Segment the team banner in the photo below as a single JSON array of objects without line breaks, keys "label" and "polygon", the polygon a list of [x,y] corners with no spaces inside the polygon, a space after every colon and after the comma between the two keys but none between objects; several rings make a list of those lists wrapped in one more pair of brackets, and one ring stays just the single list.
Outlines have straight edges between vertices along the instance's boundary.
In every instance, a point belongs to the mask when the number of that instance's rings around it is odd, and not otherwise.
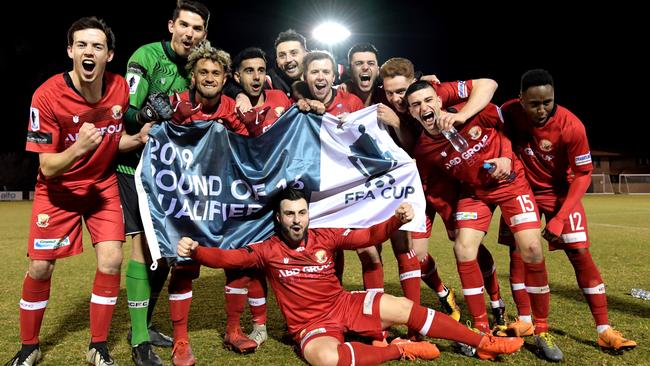
[{"label": "team banner", "polygon": [[176,256],[176,244],[181,236],[189,236],[207,246],[235,248],[268,238],[274,230],[271,204],[273,196],[288,186],[303,189],[311,196],[310,211],[310,228],[325,227],[362,228],[387,220],[402,201],[411,202],[416,212],[416,219],[401,229],[421,232],[425,230],[425,200],[414,161],[393,142],[386,130],[376,119],[376,107],[372,106],[346,116],[345,123],[331,115],[304,114],[295,108],[290,109],[264,134],[256,138],[241,136],[227,130],[219,123],[204,121],[182,126],[166,123],[153,126],[135,175],[142,220],[153,259]]}]

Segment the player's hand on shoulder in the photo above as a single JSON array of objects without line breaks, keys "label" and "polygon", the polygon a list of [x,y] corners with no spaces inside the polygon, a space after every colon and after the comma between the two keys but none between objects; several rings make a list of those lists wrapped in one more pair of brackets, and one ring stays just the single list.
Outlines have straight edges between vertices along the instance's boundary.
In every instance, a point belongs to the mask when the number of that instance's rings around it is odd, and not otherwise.
[{"label": "player's hand on shoulder", "polygon": [[389,107],[382,103],[377,104],[377,119],[384,123],[384,124],[392,127],[398,129],[400,128],[400,120],[396,113]]},{"label": "player's hand on shoulder", "polygon": [[414,211],[412,206],[410,203],[404,202],[395,210],[395,217],[399,219],[401,222],[405,224],[411,221],[414,217]]},{"label": "player's hand on shoulder", "polygon": [[157,122],[169,120],[172,118],[173,110],[169,98],[165,93],[155,93],[149,95],[145,104],[138,112],[137,119],[140,123]]},{"label": "player's hand on shoulder", "polygon": [[236,107],[236,111],[238,111],[244,114],[252,110],[253,107],[248,96],[247,95],[243,93],[238,93],[235,99],[236,103],[235,109]]},{"label": "player's hand on shoulder", "polygon": [[178,256],[183,257],[190,257],[193,251],[198,247],[199,243],[190,238],[186,237],[182,237],[179,241],[177,247],[177,252]]}]

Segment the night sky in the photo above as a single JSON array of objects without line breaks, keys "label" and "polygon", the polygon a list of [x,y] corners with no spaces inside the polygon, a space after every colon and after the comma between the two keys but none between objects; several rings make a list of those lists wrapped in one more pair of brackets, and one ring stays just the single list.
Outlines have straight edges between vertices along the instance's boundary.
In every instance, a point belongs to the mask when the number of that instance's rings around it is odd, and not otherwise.
[{"label": "night sky", "polygon": [[[650,131],[647,111],[648,59],[639,55],[648,52],[647,27],[648,21],[641,11],[617,1],[608,6],[583,8],[579,11],[562,10],[561,3],[541,2],[514,5],[508,8],[498,5],[477,5],[466,2],[456,2],[457,6],[441,5],[436,1],[349,1],[326,1],[206,2],[212,13],[208,37],[212,44],[235,54],[246,46],[258,46],[273,55],[273,41],[279,32],[291,27],[307,36],[310,49],[325,48],[310,38],[312,27],[322,20],[337,19],[351,29],[352,37],[336,49],[337,56],[342,59],[351,45],[358,42],[373,42],[380,51],[380,64],[390,57],[399,56],[411,59],[420,71],[437,74],[441,80],[466,79],[488,77],[496,80],[500,85],[493,102],[500,104],[517,95],[520,75],[530,68],[545,68],[554,75],[556,87],[556,101],[578,115],[586,126],[592,150],[650,152],[645,140]],[[108,2],[53,2],[45,6],[23,1],[18,5],[26,8],[4,14],[5,31],[0,54],[0,67],[10,80],[8,128],[1,135],[0,152],[23,151],[30,101],[33,91],[51,75],[71,69],[71,63],[66,54],[66,32],[70,24],[81,16],[96,15],[105,19],[115,32],[117,40],[116,56],[107,69],[124,75],[127,60],[139,45],[170,38],[166,26],[176,2],[170,0],[145,2],[116,0]]]}]

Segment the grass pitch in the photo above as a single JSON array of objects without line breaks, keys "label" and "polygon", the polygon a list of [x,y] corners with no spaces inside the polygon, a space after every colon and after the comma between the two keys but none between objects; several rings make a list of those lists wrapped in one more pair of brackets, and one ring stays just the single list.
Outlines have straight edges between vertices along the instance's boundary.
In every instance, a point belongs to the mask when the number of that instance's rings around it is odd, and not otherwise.
[{"label": "grass pitch", "polygon": [[[650,302],[630,297],[629,290],[635,287],[650,289],[650,196],[618,196],[588,196],[583,201],[586,207],[592,254],[606,283],[611,324],[639,343],[637,349],[621,354],[611,354],[600,351],[596,344],[596,332],[589,310],[577,286],[571,265],[563,252],[546,253],[552,294],[550,322],[551,330],[565,355],[564,365],[650,365]],[[194,284],[194,297],[189,324],[191,344],[199,365],[294,365],[303,363],[290,342],[283,341],[284,324],[271,293],[268,308],[270,340],[254,354],[242,356],[225,350],[222,346],[225,318],[223,307],[224,271],[203,268],[201,276]],[[59,261],[54,272],[52,290],[41,333],[41,345],[44,355],[41,365],[83,365],[89,337],[89,300],[96,263],[91,245],[86,245],[86,253]],[[19,348],[18,302],[21,295],[22,280],[27,268],[26,248],[31,202],[0,202],[0,254],[4,261],[0,274],[0,362],[6,362]],[[132,365],[126,334],[129,324],[125,289],[123,280],[109,340],[112,355],[122,365]],[[436,220],[429,250],[436,260],[443,280],[450,286],[459,289],[460,285],[450,244],[445,238],[440,222]],[[485,241],[496,260],[502,292],[509,313],[515,313],[508,283],[508,261],[507,248],[496,244],[496,223]],[[396,263],[389,245],[385,244],[384,253],[386,293],[401,294]],[[457,354],[449,341],[436,341],[443,354],[435,363],[454,365],[469,365],[486,363]],[[355,253],[346,253],[345,288],[352,290],[362,289],[360,266]],[[500,363],[523,365],[547,364],[533,352],[532,340],[528,339],[526,348],[517,354],[499,359]],[[166,334],[172,334],[165,291],[157,307],[154,321]],[[424,305],[440,308],[432,292],[423,285],[422,300]],[[158,349],[157,353],[169,364],[171,349]],[[248,314],[242,321],[245,330],[250,328]],[[129,256],[130,244],[125,244],[125,259]],[[404,333],[404,329],[396,328],[392,334]],[[461,296],[457,293],[457,299],[463,307]]]}]

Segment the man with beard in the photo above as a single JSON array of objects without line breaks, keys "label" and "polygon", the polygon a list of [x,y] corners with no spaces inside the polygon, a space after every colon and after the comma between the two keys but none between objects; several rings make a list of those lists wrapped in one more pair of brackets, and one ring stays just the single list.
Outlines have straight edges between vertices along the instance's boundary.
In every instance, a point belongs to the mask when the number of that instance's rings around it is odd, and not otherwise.
[{"label": "man with beard", "polygon": [[354,249],[383,242],[402,225],[411,221],[414,214],[410,204],[402,203],[390,219],[366,229],[309,229],[308,196],[302,191],[289,188],[279,193],[275,200],[274,211],[277,230],[276,235],[262,242],[235,250],[203,247],[190,238],[184,237],[178,243],[177,255],[191,258],[204,265],[216,268],[262,268],[272,286],[289,331],[307,362],[316,365],[374,365],[401,358],[419,358],[430,360],[439,357],[437,346],[427,342],[409,342],[397,338],[389,345],[381,347],[368,345],[358,342],[344,342],[344,334],[348,332],[375,337],[381,334],[382,330],[392,325],[405,324],[427,336],[467,342],[477,346],[481,358],[492,359],[499,354],[516,352],[524,342],[519,338],[502,338],[474,333],[451,318],[406,299],[376,292],[345,292],[334,274],[333,255],[340,249]]},{"label": "man with beard", "polygon": [[[168,30],[171,34],[171,40],[151,43],[138,48],[128,61],[126,78],[129,85],[130,99],[130,107],[125,116],[125,126],[127,131],[137,130],[144,122],[156,121],[160,118],[147,103],[148,97],[159,93],[168,96],[188,89],[190,78],[184,67],[191,49],[206,37],[210,13],[206,6],[194,0],[180,0],[173,12],[172,19],[168,21]],[[158,261],[156,270],[150,272],[147,265],[151,260],[149,255],[139,210],[135,186],[134,173],[139,160],[140,150],[127,155],[122,155],[118,161],[117,171],[121,200],[124,213],[126,234],[131,236],[133,244],[131,258],[128,263],[126,274],[126,284],[131,326],[129,333],[130,342],[133,347],[132,357],[136,365],[163,365],[161,361],[151,348],[151,344],[166,347],[172,347],[172,339],[150,327],[152,314],[160,292],[168,275],[169,267],[164,260]],[[173,319],[177,318],[175,312],[191,300],[191,293],[181,284],[176,283],[176,269],[172,274],[169,285],[170,314]],[[186,364],[192,360],[184,343],[175,342],[174,357],[179,363]]]},{"label": "man with beard", "polygon": [[118,152],[125,152],[141,147],[146,140],[150,124],[143,126],[136,135],[130,136],[124,133],[122,118],[128,106],[128,85],[122,77],[105,71],[106,64],[113,59],[115,40],[112,30],[102,21],[92,16],[75,21],[68,30],[68,55],[73,61],[72,71],[55,75],[38,88],[32,98],[26,150],[39,153],[39,168],[32,213],[28,248],[29,268],[24,280],[20,305],[20,335],[22,347],[7,366],[34,366],[41,358],[39,335],[44,314],[50,297],[51,277],[57,260],[83,252],[82,231],[82,218],[89,232],[96,252],[97,265],[90,302],[90,346],[85,358],[89,364],[101,366],[115,365],[107,346],[108,334],[120,286],[120,270],[122,259],[122,244],[125,238],[123,218],[113,164]]},{"label": "man with beard", "polygon": [[[507,134],[511,139],[516,153],[523,163],[526,176],[533,190],[535,200],[547,220],[543,235],[549,245],[549,250],[563,249],[574,269],[577,281],[587,301],[596,325],[598,345],[605,349],[628,349],[636,347],[636,342],[626,339],[609,325],[607,303],[603,280],[589,250],[590,242],[588,237],[585,211],[581,199],[591,183],[592,164],[589,146],[584,125],[576,116],[567,109],[555,103],[553,78],[547,70],[536,69],[528,71],[521,77],[520,97],[507,102],[501,107]],[[530,304],[524,285],[524,265],[515,246],[511,246],[511,269],[510,278],[513,296],[519,312],[519,320],[508,326],[517,336],[533,334]],[[510,244],[512,236],[501,221],[506,235],[500,235],[500,242]]]},{"label": "man with beard", "polygon": [[[454,251],[466,303],[474,320],[473,325],[479,331],[485,333],[490,331],[485,308],[483,289],[484,283],[477,257],[481,242],[489,227],[493,209],[498,206],[513,233],[525,267],[525,285],[531,299],[535,324],[536,343],[546,358],[551,361],[561,361],[563,355],[549,333],[548,318],[550,303],[550,292],[546,267],[540,241],[540,221],[537,208],[520,160],[513,154],[511,142],[503,135],[501,114],[495,105],[488,106],[462,123],[454,122],[454,118],[442,118],[445,113],[441,108],[442,104],[434,89],[429,83],[421,81],[409,86],[405,93],[411,115],[418,120],[424,130],[416,146],[415,157],[418,163],[444,172],[462,183],[461,194],[456,207],[456,233]],[[449,129],[455,124],[460,127],[458,133],[468,141],[470,147],[464,152],[456,151],[441,132]]]}]

